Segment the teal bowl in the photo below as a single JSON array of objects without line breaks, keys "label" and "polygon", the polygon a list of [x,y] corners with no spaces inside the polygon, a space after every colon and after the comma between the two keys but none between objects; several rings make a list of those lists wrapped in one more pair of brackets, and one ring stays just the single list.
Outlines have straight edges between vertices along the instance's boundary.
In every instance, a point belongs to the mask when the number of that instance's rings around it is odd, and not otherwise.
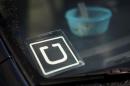
[{"label": "teal bowl", "polygon": [[95,35],[103,33],[107,31],[108,29],[109,24],[111,16],[112,16],[112,12],[109,9],[100,7],[87,7],[87,11],[89,16],[88,18],[85,18],[78,16],[78,10],[76,8],[68,10],[65,15],[66,18],[69,26],[72,33],[76,35],[81,37],[91,35]]}]

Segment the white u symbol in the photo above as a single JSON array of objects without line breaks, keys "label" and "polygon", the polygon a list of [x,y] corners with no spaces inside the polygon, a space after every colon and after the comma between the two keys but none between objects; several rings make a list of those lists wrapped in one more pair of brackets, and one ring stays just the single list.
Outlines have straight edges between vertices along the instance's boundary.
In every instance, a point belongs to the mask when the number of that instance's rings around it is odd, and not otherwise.
[{"label": "white u symbol", "polygon": [[45,59],[45,61],[49,64],[53,65],[61,63],[67,60],[67,55],[64,50],[60,44],[61,43],[55,43],[57,44],[52,44],[52,47],[58,47],[62,53],[63,54],[63,58],[55,61],[51,61],[48,57],[45,52],[46,49],[48,49],[48,46],[40,47],[40,50]]}]

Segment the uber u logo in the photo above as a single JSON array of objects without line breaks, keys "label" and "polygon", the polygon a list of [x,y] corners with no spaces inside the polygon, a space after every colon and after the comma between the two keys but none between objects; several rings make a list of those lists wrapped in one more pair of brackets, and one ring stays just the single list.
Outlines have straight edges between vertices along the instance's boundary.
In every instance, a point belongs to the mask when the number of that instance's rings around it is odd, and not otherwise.
[{"label": "uber u logo", "polygon": [[65,71],[66,70],[78,65],[79,65],[79,62],[77,58],[67,42],[63,36],[59,36],[57,37],[56,37],[44,40],[37,41],[29,44],[31,51],[34,56],[36,61],[38,64],[40,69],[44,76],[46,76],[51,75],[56,73],[57,74]]},{"label": "uber u logo", "polygon": [[49,60],[49,56],[48,58],[44,50],[49,48],[47,47],[49,46],[45,46],[40,48],[41,52],[44,57],[45,60],[48,64],[53,65],[60,63],[61,63],[67,60],[67,54],[66,53],[60,44],[61,43],[55,43],[57,44],[52,44],[52,47],[59,47],[59,48],[63,55],[63,58],[59,60],[53,61]]}]

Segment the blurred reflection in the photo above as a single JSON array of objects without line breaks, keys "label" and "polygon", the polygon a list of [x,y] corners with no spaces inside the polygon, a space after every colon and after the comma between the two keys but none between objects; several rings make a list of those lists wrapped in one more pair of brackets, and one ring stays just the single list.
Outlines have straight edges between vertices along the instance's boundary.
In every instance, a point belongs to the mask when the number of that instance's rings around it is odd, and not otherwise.
[{"label": "blurred reflection", "polygon": [[54,28],[52,28],[56,23],[57,19],[56,21],[56,16],[55,16],[57,12],[61,10],[63,6],[63,0],[30,0],[29,5],[29,16],[28,14],[29,18],[29,29],[28,33],[29,31],[28,35],[31,36],[38,34],[43,32],[46,32],[51,29],[51,30]]},{"label": "blurred reflection", "polygon": [[58,20],[62,21],[61,20],[63,19],[65,11],[69,9],[77,6],[77,3],[82,2],[86,2],[84,3],[88,5],[86,6],[94,5],[95,7],[95,5],[108,7],[112,9],[113,11],[116,10],[117,6],[117,0],[29,0],[29,1],[28,5],[29,3],[28,16],[29,20],[28,21],[29,24],[26,25],[29,25],[27,33],[28,36],[33,36],[43,33],[47,32],[54,29],[54,28],[57,29],[59,29],[54,26],[59,25],[57,24]]}]

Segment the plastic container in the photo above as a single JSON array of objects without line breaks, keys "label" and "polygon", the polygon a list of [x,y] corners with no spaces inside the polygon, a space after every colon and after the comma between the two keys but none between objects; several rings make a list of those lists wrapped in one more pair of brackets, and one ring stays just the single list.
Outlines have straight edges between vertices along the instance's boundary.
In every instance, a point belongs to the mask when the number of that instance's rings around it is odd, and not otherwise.
[{"label": "plastic container", "polygon": [[95,35],[106,32],[108,28],[110,19],[112,15],[112,13],[109,9],[98,7],[87,7],[88,16],[89,16],[88,18],[84,18],[79,16],[78,14],[79,14],[77,9],[76,8],[72,9],[71,9],[67,11],[65,16],[68,22],[70,29],[72,32],[74,34],[81,37],[91,35]]}]

